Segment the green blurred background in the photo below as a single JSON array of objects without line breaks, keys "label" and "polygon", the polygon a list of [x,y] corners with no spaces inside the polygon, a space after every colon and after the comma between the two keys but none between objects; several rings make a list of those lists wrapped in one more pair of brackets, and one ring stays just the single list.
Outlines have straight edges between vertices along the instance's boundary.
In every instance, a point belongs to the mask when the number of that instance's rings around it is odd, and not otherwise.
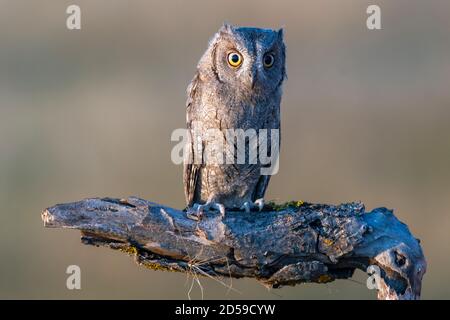
[{"label": "green blurred background", "polygon": [[[54,204],[96,196],[122,197],[134,195],[180,208],[184,206],[181,166],[175,166],[170,159],[172,130],[185,126],[185,90],[209,39],[225,20],[234,24],[277,28],[284,25],[287,48],[288,80],[285,87],[282,109],[283,140],[279,173],[272,180],[266,198],[280,201],[301,199],[312,202],[338,203],[361,199],[369,209],[379,206],[391,207],[421,241],[429,264],[423,286],[423,298],[450,298],[449,256],[450,138],[450,2],[409,0],[381,1],[344,0],[296,1],[121,1],[117,0],[75,1],[48,1],[0,0],[0,298],[129,298],[142,299],[165,298],[187,298],[190,282],[185,275],[152,271],[139,267],[126,255],[106,249],[80,245],[78,231],[44,229],[40,217],[41,210]],[[364,273],[358,271],[352,281],[338,281],[325,285],[307,284],[270,291],[254,281],[246,279],[233,281],[234,292],[209,279],[201,279],[206,298],[303,299],[307,298],[344,299],[375,298],[375,292],[366,289]],[[80,4],[82,12],[82,31],[66,30],[66,7],[71,4]],[[369,31],[365,26],[368,4],[379,4],[382,11],[382,31]],[[70,264],[80,265],[82,272],[82,290],[67,291],[65,269]],[[191,297],[200,298],[200,290],[195,288]]]}]

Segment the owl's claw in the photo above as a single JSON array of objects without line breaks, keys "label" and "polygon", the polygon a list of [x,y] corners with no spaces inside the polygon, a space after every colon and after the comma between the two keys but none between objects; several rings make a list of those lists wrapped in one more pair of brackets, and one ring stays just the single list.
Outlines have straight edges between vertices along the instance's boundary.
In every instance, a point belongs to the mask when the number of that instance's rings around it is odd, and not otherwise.
[{"label": "owl's claw", "polygon": [[197,204],[193,204],[195,205],[191,208],[188,208],[186,214],[187,218],[192,219],[190,220],[198,221],[202,219],[203,215],[203,208],[201,208],[201,205]]},{"label": "owl's claw", "polygon": [[187,217],[193,220],[198,221],[202,219],[205,211],[210,211],[208,210],[214,209],[218,211],[222,217],[225,215],[225,207],[223,204],[211,201],[203,205],[196,203],[194,204],[192,209],[187,211]]},{"label": "owl's claw", "polygon": [[245,202],[240,208],[240,210],[244,210],[247,213],[251,212],[250,211],[250,206],[251,208],[250,202]]},{"label": "owl's claw", "polygon": [[255,200],[254,204],[258,209],[258,211],[262,211],[265,205],[265,202],[263,198],[261,198],[256,200]]},{"label": "owl's claw", "polygon": [[258,209],[258,211],[262,211],[264,207],[265,203],[263,198],[261,198],[256,200],[254,201],[256,202],[245,202],[240,208],[240,210],[244,210],[247,214],[248,213],[252,210],[250,209]]},{"label": "owl's claw", "polygon": [[213,209],[215,209],[219,212],[222,217],[225,215],[225,206],[223,204],[214,202],[211,202],[210,205]]}]

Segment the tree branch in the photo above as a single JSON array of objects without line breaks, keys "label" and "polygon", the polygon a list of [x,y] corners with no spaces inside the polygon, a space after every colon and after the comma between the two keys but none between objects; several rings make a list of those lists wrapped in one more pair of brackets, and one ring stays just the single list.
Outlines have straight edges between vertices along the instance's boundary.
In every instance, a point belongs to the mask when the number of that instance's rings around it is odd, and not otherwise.
[{"label": "tree branch", "polygon": [[390,210],[382,207],[366,213],[363,203],[343,204],[339,206],[293,202],[282,205],[268,204],[263,212],[227,212],[224,218],[214,212],[209,212],[198,222],[187,218],[185,212],[134,197],[125,199],[95,198],[72,203],[56,205],[43,211],[42,218],[46,227],[79,229],[82,233],[82,242],[89,245],[105,246],[127,252],[135,256],[138,262],[150,268],[184,272],[193,272],[210,276],[253,277],[267,285],[277,287],[305,282],[323,283],[352,276],[356,267],[364,271],[371,265],[380,271],[380,277],[375,276],[379,299],[420,299],[422,277],[426,270],[426,262],[418,240],[412,236],[407,226],[399,221]]}]

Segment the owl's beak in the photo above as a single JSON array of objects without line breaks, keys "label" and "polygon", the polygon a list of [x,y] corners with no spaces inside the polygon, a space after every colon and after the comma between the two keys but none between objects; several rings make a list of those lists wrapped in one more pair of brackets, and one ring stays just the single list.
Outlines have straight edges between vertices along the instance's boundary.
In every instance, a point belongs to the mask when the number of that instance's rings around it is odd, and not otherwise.
[{"label": "owl's beak", "polygon": [[255,70],[249,75],[248,82],[251,89],[255,89],[254,88],[257,82],[257,76],[258,78],[257,71]]}]

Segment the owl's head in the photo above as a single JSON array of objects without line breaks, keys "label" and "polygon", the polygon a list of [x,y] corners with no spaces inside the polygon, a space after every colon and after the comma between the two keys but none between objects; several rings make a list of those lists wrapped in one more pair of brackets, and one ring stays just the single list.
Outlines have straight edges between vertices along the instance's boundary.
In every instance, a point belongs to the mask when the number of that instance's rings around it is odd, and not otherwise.
[{"label": "owl's head", "polygon": [[246,27],[236,27],[228,24],[224,24],[211,40],[208,48],[201,60],[198,67],[199,71],[222,84],[228,89],[245,94],[270,94],[279,89],[286,75],[285,68],[285,45],[283,41],[283,29],[276,30]]}]

